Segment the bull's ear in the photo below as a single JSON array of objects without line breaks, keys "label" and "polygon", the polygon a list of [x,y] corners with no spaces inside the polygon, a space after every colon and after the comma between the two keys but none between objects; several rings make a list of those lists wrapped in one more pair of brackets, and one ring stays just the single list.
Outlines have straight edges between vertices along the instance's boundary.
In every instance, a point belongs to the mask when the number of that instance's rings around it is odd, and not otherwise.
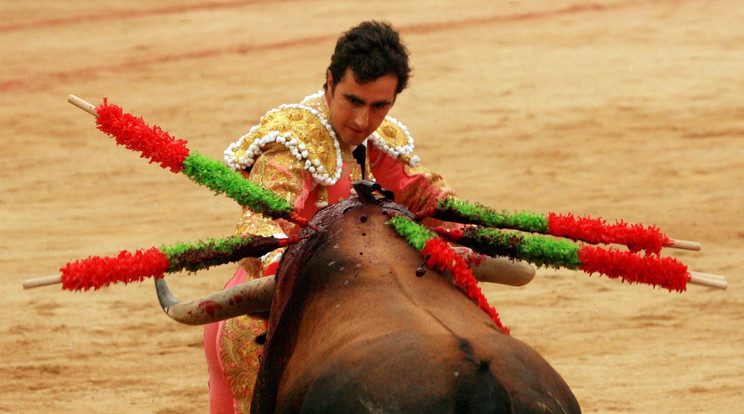
[{"label": "bull's ear", "polygon": [[186,302],[177,300],[169,290],[164,279],[155,279],[156,290],[161,306],[167,315],[178,322],[191,325],[202,325],[248,314],[265,314],[270,310],[275,284],[275,279],[272,275],[241,284],[209,296]]}]

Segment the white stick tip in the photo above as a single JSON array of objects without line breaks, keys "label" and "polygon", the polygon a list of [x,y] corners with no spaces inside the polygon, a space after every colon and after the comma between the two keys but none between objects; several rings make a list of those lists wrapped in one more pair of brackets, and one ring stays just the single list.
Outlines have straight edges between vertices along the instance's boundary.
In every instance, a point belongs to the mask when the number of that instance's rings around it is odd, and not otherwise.
[{"label": "white stick tip", "polygon": [[45,286],[62,283],[62,275],[54,275],[37,278],[25,280],[23,284],[24,289],[34,288],[38,287]]},{"label": "white stick tip", "polygon": [[67,97],[68,102],[81,109],[87,112],[96,117],[100,116],[95,110],[95,106],[72,94]]},{"label": "white stick tip", "polygon": [[726,280],[724,276],[698,272],[689,272],[690,278],[689,283],[701,285],[726,290],[728,285]]},{"label": "white stick tip", "polygon": [[669,247],[680,249],[695,251],[701,251],[701,244],[697,242],[692,241],[678,240],[673,240]]}]

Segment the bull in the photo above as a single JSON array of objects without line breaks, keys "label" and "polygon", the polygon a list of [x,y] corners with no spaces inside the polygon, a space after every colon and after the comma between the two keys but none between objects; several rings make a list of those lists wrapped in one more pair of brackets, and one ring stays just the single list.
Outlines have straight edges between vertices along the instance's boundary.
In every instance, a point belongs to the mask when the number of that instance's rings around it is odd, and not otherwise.
[{"label": "bull", "polygon": [[156,282],[161,304],[168,315],[184,323],[204,323],[244,314],[257,314],[270,308],[267,335],[251,408],[254,413],[320,412],[513,413],[580,413],[579,405],[563,378],[531,347],[503,332],[462,290],[451,283],[448,275],[429,268],[422,271],[422,256],[387,224],[391,213],[413,218],[411,211],[387,198],[370,192],[360,192],[360,197],[352,197],[319,211],[300,235],[300,241],[286,248],[275,279],[264,278],[225,291],[211,297],[189,302],[181,302],[173,298],[162,279]]}]

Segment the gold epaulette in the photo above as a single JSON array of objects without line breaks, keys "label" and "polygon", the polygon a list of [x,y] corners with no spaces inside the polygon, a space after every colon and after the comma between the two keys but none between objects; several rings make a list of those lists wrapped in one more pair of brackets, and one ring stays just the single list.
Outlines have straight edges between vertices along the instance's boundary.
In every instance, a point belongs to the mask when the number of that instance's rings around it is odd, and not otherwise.
[{"label": "gold epaulette", "polygon": [[385,152],[390,156],[414,168],[420,161],[419,157],[412,154],[414,149],[414,142],[408,131],[406,126],[388,115],[379,128],[369,137],[369,141],[374,145]]},{"label": "gold epaulette", "polygon": [[[322,91],[304,99],[302,103],[283,105],[266,113],[257,125],[225,150],[225,162],[233,170],[242,170],[251,167],[268,144],[277,143],[285,146],[313,177],[319,184],[327,186],[335,184],[341,176],[342,164],[340,145],[332,128],[322,112],[325,104]],[[413,167],[418,163],[418,157],[411,155],[414,147],[413,140],[404,125],[393,118],[387,116],[382,125],[368,138],[372,143],[392,157]]]}]

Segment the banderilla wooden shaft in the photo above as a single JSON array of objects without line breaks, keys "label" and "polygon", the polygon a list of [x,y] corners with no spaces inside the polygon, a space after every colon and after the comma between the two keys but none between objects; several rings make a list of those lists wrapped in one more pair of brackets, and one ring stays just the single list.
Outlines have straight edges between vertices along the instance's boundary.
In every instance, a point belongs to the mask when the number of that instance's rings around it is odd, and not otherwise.
[{"label": "banderilla wooden shaft", "polygon": [[701,244],[697,242],[692,241],[678,240],[672,240],[670,245],[666,246],[667,247],[686,250],[699,251],[701,250]]},{"label": "banderilla wooden shaft", "polygon": [[697,272],[690,272],[690,278],[689,283],[695,284],[721,289],[727,289],[728,285],[725,277],[717,275],[705,273]]},{"label": "banderilla wooden shaft", "polygon": [[68,95],[68,102],[87,112],[96,117],[100,116],[95,110],[95,106],[89,103],[74,95]]},{"label": "banderilla wooden shaft", "polygon": [[62,283],[62,274],[58,274],[54,275],[25,280],[23,284],[24,289],[34,288]]}]

